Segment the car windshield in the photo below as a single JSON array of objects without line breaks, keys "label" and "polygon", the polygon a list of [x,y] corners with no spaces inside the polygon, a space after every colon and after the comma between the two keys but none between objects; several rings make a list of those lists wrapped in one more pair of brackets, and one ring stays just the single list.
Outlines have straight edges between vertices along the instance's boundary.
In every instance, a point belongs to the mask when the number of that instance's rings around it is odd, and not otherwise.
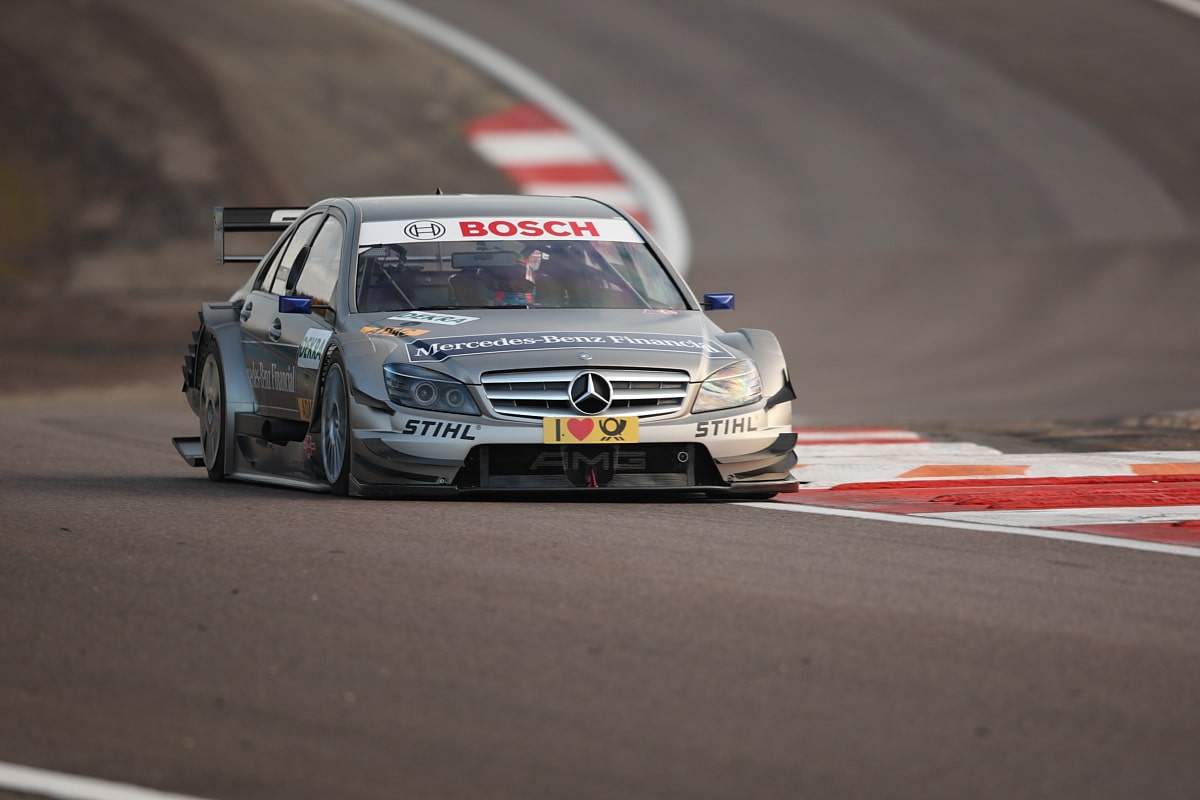
[{"label": "car windshield", "polygon": [[418,309],[497,308],[558,308],[687,309],[686,299],[656,257],[642,241],[491,239],[455,241],[371,241],[370,230],[364,225],[363,244],[359,247],[355,285],[358,312],[380,312]]}]

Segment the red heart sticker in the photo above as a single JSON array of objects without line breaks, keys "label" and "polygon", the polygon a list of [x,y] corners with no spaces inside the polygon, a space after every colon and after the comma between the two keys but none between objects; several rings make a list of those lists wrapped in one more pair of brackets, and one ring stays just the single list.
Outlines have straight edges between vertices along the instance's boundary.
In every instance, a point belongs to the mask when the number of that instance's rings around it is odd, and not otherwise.
[{"label": "red heart sticker", "polygon": [[595,423],[592,419],[582,418],[572,418],[567,421],[567,427],[570,433],[578,440],[583,441],[592,432]]}]

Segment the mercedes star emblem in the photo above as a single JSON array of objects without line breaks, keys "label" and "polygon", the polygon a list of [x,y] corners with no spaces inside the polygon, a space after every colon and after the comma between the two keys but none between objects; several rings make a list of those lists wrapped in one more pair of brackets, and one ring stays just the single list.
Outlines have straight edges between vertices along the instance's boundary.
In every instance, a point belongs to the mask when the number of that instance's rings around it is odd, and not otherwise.
[{"label": "mercedes star emblem", "polygon": [[602,376],[593,372],[584,372],[577,376],[571,383],[569,389],[569,398],[571,406],[581,414],[590,415],[600,414],[609,409],[613,399],[613,392],[611,384]]}]

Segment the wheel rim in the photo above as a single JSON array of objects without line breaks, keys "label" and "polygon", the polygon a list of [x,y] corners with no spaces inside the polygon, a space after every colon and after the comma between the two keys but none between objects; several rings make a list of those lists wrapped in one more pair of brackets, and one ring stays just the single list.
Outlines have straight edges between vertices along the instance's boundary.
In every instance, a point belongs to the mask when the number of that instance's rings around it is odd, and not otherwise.
[{"label": "wheel rim", "polygon": [[322,451],[325,475],[328,482],[335,483],[339,480],[347,448],[348,418],[345,402],[344,380],[340,367],[335,364],[330,370],[325,384],[322,405]]},{"label": "wheel rim", "polygon": [[214,357],[210,355],[205,362],[201,379],[201,405],[200,424],[205,466],[210,469],[215,468],[223,430],[223,405],[222,390],[219,372]]}]

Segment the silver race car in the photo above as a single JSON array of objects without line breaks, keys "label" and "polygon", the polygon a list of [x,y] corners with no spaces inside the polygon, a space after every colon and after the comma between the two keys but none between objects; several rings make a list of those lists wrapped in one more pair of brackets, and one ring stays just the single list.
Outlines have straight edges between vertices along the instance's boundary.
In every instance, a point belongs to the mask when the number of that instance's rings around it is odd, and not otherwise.
[{"label": "silver race car", "polygon": [[[777,338],[763,330],[722,331],[704,311],[732,307],[732,295],[707,295],[699,302],[637,222],[609,205],[583,198],[436,195],[327,199],[309,208],[217,208],[213,218],[218,260],[257,263],[249,277],[227,302],[204,304],[184,365],[184,392],[199,421],[199,435],[173,439],[180,454],[215,480],[238,479],[360,496],[461,494],[480,491],[695,492],[717,497],[760,498],[797,489],[791,403],[795,397]],[[265,256],[225,254],[226,233],[283,231]]]}]

